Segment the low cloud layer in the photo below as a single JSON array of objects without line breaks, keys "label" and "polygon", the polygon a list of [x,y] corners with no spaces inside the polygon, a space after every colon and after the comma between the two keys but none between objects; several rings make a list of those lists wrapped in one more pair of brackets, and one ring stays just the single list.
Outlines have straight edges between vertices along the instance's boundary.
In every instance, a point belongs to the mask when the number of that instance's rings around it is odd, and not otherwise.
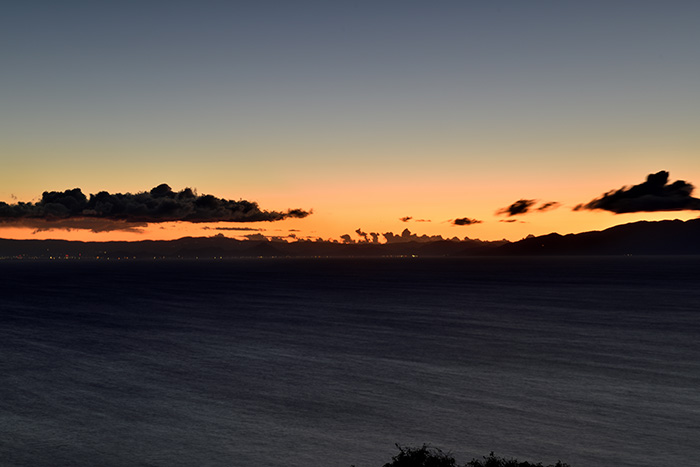
[{"label": "low cloud layer", "polygon": [[11,204],[0,202],[0,223],[7,225],[30,227],[40,230],[55,229],[88,229],[96,232],[112,230],[132,230],[136,227],[143,227],[147,224],[178,221],[195,223],[210,222],[248,222],[277,221],[289,218],[304,218],[312,212],[299,209],[291,209],[284,212],[261,210],[257,203],[244,200],[235,201],[218,198],[212,195],[199,195],[188,187],[176,193],[167,184],[162,184],[147,192],[111,194],[105,191],[85,196],[79,188],[58,192],[43,192],[41,200],[35,203],[20,202]]},{"label": "low cloud layer", "polygon": [[[359,237],[359,240],[355,240],[350,234],[345,234],[340,236],[341,243],[352,244],[364,244],[362,243],[380,244],[380,237],[384,237],[387,244],[398,243],[416,242],[421,243],[446,240],[440,235],[429,236],[427,235],[419,235],[411,233],[409,229],[404,229],[399,235],[392,232],[388,232],[381,234],[374,232],[365,232],[358,228],[355,232]],[[452,240],[459,240],[456,236]]]},{"label": "low cloud layer", "polygon": [[345,234],[340,236],[342,243],[371,243],[376,244],[380,243],[379,240],[380,234],[375,232],[364,232],[360,227],[354,231],[361,238],[357,241],[354,240],[351,235]]},{"label": "low cloud layer", "polygon": [[400,235],[395,234],[391,232],[382,233],[387,243],[397,243],[416,242],[423,243],[421,242],[441,241],[445,239],[440,235],[429,236],[427,235],[419,235],[411,233],[409,229],[404,229]]},{"label": "low cloud layer", "polygon": [[682,180],[678,180],[670,184],[668,183],[669,172],[661,171],[654,174],[649,174],[645,182],[631,187],[626,187],[610,191],[587,203],[577,205],[573,210],[606,210],[616,214],[638,212],[700,210],[700,199],[691,196],[694,189],[693,185]]},{"label": "low cloud layer", "polygon": [[361,230],[363,229],[358,228],[355,232],[362,240],[361,239],[359,243],[373,243],[375,244],[379,243],[379,238],[380,234],[374,232],[370,232],[368,233]]},{"label": "low cloud layer", "polygon": [[520,199],[512,204],[497,211],[496,214],[501,215],[513,216],[525,214],[533,211],[539,211],[541,212],[555,209],[560,206],[560,203],[555,201],[545,202],[536,208],[535,206],[539,200],[534,199]]},{"label": "low cloud layer", "polygon": [[483,223],[482,222],[481,220],[466,218],[468,217],[463,217],[465,218],[459,218],[455,219],[452,221],[452,225],[459,226],[464,226]]}]

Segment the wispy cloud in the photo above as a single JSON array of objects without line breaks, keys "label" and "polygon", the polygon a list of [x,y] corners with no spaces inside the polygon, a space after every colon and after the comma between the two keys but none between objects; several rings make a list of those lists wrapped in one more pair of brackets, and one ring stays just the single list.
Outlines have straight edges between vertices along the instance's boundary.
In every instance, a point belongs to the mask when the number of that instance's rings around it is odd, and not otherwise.
[{"label": "wispy cloud", "polygon": [[207,227],[209,226],[202,228],[205,230],[229,231],[265,231],[265,229],[261,229],[248,227]]},{"label": "wispy cloud", "polygon": [[502,215],[512,216],[525,214],[534,211],[532,210],[542,212],[558,208],[561,204],[555,201],[545,202],[538,207],[535,206],[539,200],[533,199],[521,199],[508,206],[498,210],[495,214]]},{"label": "wispy cloud", "polygon": [[70,231],[75,230],[89,230],[96,233],[115,231],[119,231],[137,233],[144,233],[148,223],[142,222],[131,222],[94,218],[74,218],[58,219],[48,222],[44,219],[32,218],[22,218],[12,222],[6,222],[0,219],[0,225],[29,228],[33,229],[33,233],[44,232],[58,230]]},{"label": "wispy cloud", "polygon": [[536,208],[538,212],[539,211],[547,211],[555,209],[561,206],[560,202],[552,201],[551,202],[547,202]]},{"label": "wispy cloud", "polygon": [[411,216],[405,216],[398,219],[403,222],[408,222],[410,221],[422,223],[425,222],[431,222],[431,220],[429,219],[415,219]]}]

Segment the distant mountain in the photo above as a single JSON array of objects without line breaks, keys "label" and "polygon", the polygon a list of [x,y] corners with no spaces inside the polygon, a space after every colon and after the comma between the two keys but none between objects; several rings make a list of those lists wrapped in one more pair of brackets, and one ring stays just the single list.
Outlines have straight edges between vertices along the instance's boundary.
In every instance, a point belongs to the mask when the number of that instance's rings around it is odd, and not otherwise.
[{"label": "distant mountain", "polygon": [[298,241],[289,243],[276,241],[254,240],[239,240],[217,236],[213,237],[187,237],[170,241],[104,242],[89,242],[54,240],[16,240],[0,239],[0,258],[33,258],[37,259],[68,258],[118,259],[199,258],[272,257],[371,257],[394,256],[451,256],[467,251],[472,254],[483,253],[505,242],[484,242],[477,240],[465,240],[461,241],[447,240],[431,242],[421,241],[411,241],[381,244],[375,243],[357,243],[351,244],[317,241]]},{"label": "distant mountain", "polygon": [[299,241],[290,243],[259,240],[248,240],[242,241],[221,236],[209,237],[187,237],[171,241],[101,242],[87,242],[56,240],[18,240],[0,239],[0,258],[30,258],[39,259],[62,258],[111,259],[198,258],[275,257],[353,257],[409,256],[436,257],[442,256],[587,255],[619,255],[700,254],[700,219],[685,221],[638,222],[616,226],[605,230],[565,235],[554,233],[536,237],[531,237],[515,242],[488,242],[477,240],[447,240],[420,242],[412,241],[380,244],[370,243],[345,244],[319,241]]},{"label": "distant mountain", "polygon": [[515,255],[659,255],[667,254],[676,255],[700,255],[700,218],[687,221],[673,220],[652,222],[644,221],[620,225],[600,231],[595,231],[565,235],[554,233],[547,235],[527,238],[519,241],[503,245],[492,250],[490,254],[510,256]]}]

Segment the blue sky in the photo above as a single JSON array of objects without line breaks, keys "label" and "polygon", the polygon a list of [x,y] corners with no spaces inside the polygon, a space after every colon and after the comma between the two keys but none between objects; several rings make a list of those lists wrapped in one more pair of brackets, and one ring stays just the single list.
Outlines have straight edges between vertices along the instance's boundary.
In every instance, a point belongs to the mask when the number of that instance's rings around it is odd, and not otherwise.
[{"label": "blue sky", "polygon": [[459,235],[497,237],[601,227],[618,223],[619,218],[555,212],[523,226],[499,226],[492,213],[520,197],[556,199],[567,205],[587,201],[605,191],[640,182],[649,173],[669,169],[672,177],[700,183],[700,138],[696,123],[700,120],[700,4],[696,2],[617,1],[385,2],[37,2],[6,2],[0,24],[1,83],[0,152],[4,165],[0,179],[0,200],[31,200],[45,191],[81,187],[87,194],[99,191],[136,192],[165,182],[178,189],[190,186],[221,197],[252,199],[275,210],[293,207],[314,208],[314,215],[298,223],[332,237],[355,229],[398,229],[397,218],[419,212],[436,220],[425,233],[451,233],[437,221],[472,215],[493,221],[461,230]]}]

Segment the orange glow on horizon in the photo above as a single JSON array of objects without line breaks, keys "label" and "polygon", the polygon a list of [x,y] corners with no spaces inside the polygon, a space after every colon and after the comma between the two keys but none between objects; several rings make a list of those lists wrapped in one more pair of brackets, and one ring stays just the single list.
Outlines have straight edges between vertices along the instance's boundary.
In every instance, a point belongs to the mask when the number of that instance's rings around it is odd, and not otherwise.
[{"label": "orange glow on horizon", "polygon": [[94,232],[87,230],[41,230],[18,227],[0,227],[0,238],[11,239],[54,239],[78,241],[119,241],[172,240],[184,237],[208,237],[219,235],[244,240],[247,235],[263,235],[268,238],[279,237],[291,242],[297,239],[322,239],[328,241],[339,240],[341,235],[348,234],[357,242],[362,238],[354,232],[359,229],[365,233],[375,232],[380,234],[380,242],[384,242],[382,234],[389,232],[399,235],[405,228],[416,235],[441,236],[446,239],[457,238],[461,240],[467,237],[471,239],[516,241],[528,235],[543,235],[551,233],[566,234],[605,229],[617,225],[645,220],[650,221],[673,219],[687,220],[697,218],[699,214],[692,212],[667,212],[620,214],[589,212],[572,212],[566,209],[561,213],[547,212],[508,217],[493,215],[479,224],[464,226],[451,225],[450,219],[438,218],[426,219],[418,215],[404,223],[399,216],[386,222],[372,222],[371,215],[360,218],[346,218],[345,222],[338,222],[332,215],[282,221],[273,223],[253,223],[234,225],[230,223],[198,224],[175,222],[152,224],[138,232],[113,231],[105,232]]},{"label": "orange glow on horizon", "polygon": [[[564,234],[606,229],[616,225],[645,220],[679,219],[686,220],[699,217],[696,211],[643,212],[627,214],[615,214],[603,211],[572,211],[573,207],[597,197],[610,190],[641,183],[645,174],[643,170],[631,176],[618,172],[593,176],[589,173],[540,173],[534,171],[486,176],[479,172],[426,172],[421,176],[400,171],[391,176],[378,172],[359,178],[344,173],[333,179],[323,178],[310,183],[306,180],[253,190],[244,198],[257,202],[263,210],[285,211],[290,208],[313,210],[313,214],[301,219],[290,218],[282,221],[247,223],[195,223],[179,222],[153,223],[137,232],[114,231],[94,233],[88,230],[37,230],[0,224],[0,237],[12,239],[60,239],[84,241],[115,241],[170,240],[188,236],[203,237],[221,234],[228,237],[243,239],[255,233],[271,237],[310,239],[336,240],[346,234],[359,241],[356,230],[381,234],[388,232],[400,234],[405,228],[418,235],[494,240],[518,241],[528,235]],[[496,213],[519,199],[534,199],[539,203],[558,202],[560,207],[544,212],[535,211],[510,217]],[[214,182],[198,193],[210,193],[226,199],[240,199],[242,194]],[[671,171],[671,181],[700,179],[700,173]],[[474,225],[458,226],[450,224],[453,219],[465,217],[482,221]],[[16,203],[18,197],[4,194],[7,204]],[[99,191],[85,188],[85,194]],[[405,217],[412,217],[407,223],[400,220]],[[183,190],[183,186],[172,186],[176,190]]]}]

